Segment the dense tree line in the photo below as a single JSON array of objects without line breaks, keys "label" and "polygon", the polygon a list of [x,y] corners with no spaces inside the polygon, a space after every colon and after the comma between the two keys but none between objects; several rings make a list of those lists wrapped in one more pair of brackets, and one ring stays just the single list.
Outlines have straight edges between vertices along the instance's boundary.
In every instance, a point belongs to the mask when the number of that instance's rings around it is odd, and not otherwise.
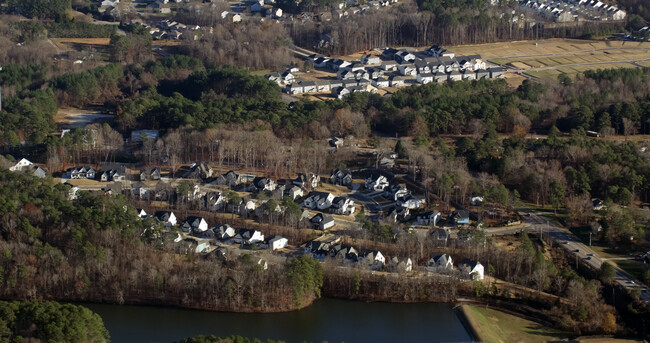
[{"label": "dense tree line", "polygon": [[[331,43],[322,47],[323,52],[335,55],[344,55],[383,46],[408,46],[453,45],[484,43],[499,41],[573,37],[581,37],[587,35],[601,35],[619,32],[623,29],[623,23],[570,23],[564,24],[537,22],[527,22],[520,20],[512,23],[511,9],[487,6],[484,1],[459,1],[459,3],[476,3],[466,8],[450,7],[440,12],[420,11],[415,4],[405,3],[380,10],[380,14],[364,15],[352,15],[318,24],[311,22],[292,21],[288,26],[289,33],[295,44],[310,49],[318,48],[323,34],[331,36]],[[421,1],[422,6],[436,8],[447,5],[442,1]],[[382,20],[376,20],[376,15],[381,15]]]},{"label": "dense tree line", "polygon": [[17,11],[22,15],[29,18],[48,19],[62,20],[66,18],[66,10],[71,9],[71,0],[8,0],[8,6],[4,8],[8,11]]},{"label": "dense tree line", "polygon": [[117,33],[117,25],[103,25],[78,21],[63,21],[61,22],[55,22],[47,25],[48,36],[54,38],[108,38]]},{"label": "dense tree line", "polygon": [[[109,334],[99,316],[83,306],[68,304],[62,304],[51,301],[38,302],[34,301],[0,301],[0,341],[5,342],[21,342],[28,341],[51,342],[102,343],[108,340]],[[5,251],[5,259],[8,253]]]},{"label": "dense tree line", "polygon": [[291,54],[289,48],[292,44],[282,25],[273,21],[259,22],[251,20],[238,23],[219,22],[209,29],[209,33],[205,34],[200,40],[190,41],[187,46],[182,49],[184,53],[202,60],[210,67],[229,65],[260,70],[266,69],[277,70],[292,62]]}]

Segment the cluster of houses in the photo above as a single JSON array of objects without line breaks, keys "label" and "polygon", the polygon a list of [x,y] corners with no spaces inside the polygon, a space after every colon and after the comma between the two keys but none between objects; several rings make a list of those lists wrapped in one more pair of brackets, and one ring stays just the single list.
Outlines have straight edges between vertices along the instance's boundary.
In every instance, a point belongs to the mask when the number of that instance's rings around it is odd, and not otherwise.
[{"label": "cluster of houses", "polygon": [[[211,227],[203,217],[193,216],[189,216],[183,222],[178,223],[177,218],[173,212],[167,211],[156,211],[152,217],[162,223],[167,227],[177,227],[186,234],[192,236],[188,239],[192,241],[196,238],[221,241],[227,244],[237,243],[247,247],[255,245],[259,249],[279,250],[288,247],[288,239],[281,236],[277,236],[265,237],[263,233],[257,230],[251,229],[241,229],[237,230],[227,224]],[[199,244],[196,248],[195,252],[199,253],[208,251],[209,244]],[[138,209],[137,215],[142,219],[150,217],[144,210]],[[179,242],[184,239],[180,235],[174,242]]]},{"label": "cluster of houses", "polygon": [[317,54],[310,55],[307,59],[314,67],[328,70],[336,74],[336,79],[310,80],[300,80],[296,78],[293,71],[289,69],[282,73],[267,74],[266,78],[285,87],[285,91],[290,94],[315,93],[330,93],[334,96],[340,98],[352,92],[377,92],[378,89],[390,87],[401,87],[408,84],[437,82],[469,80],[488,78],[504,78],[504,70],[500,67],[489,67],[479,55],[463,56],[458,56],[438,46],[433,46],[422,52],[415,52],[405,49],[398,49],[388,48],[384,49],[381,56],[371,54],[363,55],[359,61],[348,61],[341,59],[336,59]]},{"label": "cluster of houses", "polygon": [[624,20],[626,16],[626,12],[613,5],[607,4],[597,0],[519,0],[520,7],[531,9],[541,14],[554,21],[561,22],[570,22],[587,20],[598,21],[619,21]]},{"label": "cluster of houses", "polygon": [[[376,270],[383,270],[402,273],[412,271],[414,266],[412,259],[408,257],[396,257],[388,258],[378,250],[364,249],[359,249],[347,244],[342,244],[340,237],[329,237],[324,239],[308,241],[303,248],[303,253],[313,257],[321,261],[328,259],[333,259],[345,265],[359,265]],[[449,274],[455,273],[462,278],[474,280],[482,280],[484,277],[484,268],[479,261],[464,260],[455,268],[453,262],[452,257],[446,254],[432,256],[428,261],[425,270],[432,273]]]},{"label": "cluster of houses", "polygon": [[62,174],[62,178],[67,179],[86,179],[93,180],[99,177],[99,181],[106,182],[120,182],[125,180],[126,174],[124,167],[119,167],[112,169],[107,169],[98,174],[96,170],[89,166],[72,167]]},{"label": "cluster of houses", "polygon": [[[193,40],[197,40],[204,34],[204,28],[198,25],[188,25],[177,22],[171,19],[165,19],[160,21],[154,26],[150,26],[149,30],[154,40],[184,40],[188,39]],[[209,29],[211,32],[212,28]],[[142,25],[149,26],[144,24]]]}]

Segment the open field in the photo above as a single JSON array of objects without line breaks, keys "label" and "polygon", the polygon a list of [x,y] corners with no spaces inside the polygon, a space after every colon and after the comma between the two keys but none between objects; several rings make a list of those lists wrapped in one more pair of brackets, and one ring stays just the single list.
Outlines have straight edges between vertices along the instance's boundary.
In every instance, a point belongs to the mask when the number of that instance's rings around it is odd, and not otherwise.
[{"label": "open field", "polygon": [[531,76],[541,78],[555,78],[562,73],[573,75],[592,69],[650,66],[650,42],[610,41],[580,40],[572,39],[550,39],[548,40],[507,42],[449,47],[449,49],[458,55],[480,54],[483,58],[491,62],[503,65],[513,70],[520,70]]},{"label": "open field", "polygon": [[477,306],[462,305],[459,309],[467,319],[467,321],[474,331],[480,337],[476,337],[479,341],[486,342],[525,342],[530,343],[537,342],[541,343],[549,341],[554,341],[569,337],[569,334],[555,329],[546,327],[538,323],[508,314],[499,311]]}]

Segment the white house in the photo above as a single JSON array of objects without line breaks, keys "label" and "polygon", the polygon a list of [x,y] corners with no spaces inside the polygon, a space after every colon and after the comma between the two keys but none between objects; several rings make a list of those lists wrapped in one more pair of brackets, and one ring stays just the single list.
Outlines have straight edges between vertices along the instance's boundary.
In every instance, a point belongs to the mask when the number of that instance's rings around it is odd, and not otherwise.
[{"label": "white house", "polygon": [[303,190],[299,187],[294,185],[293,187],[289,188],[286,192],[287,196],[293,200],[295,200],[303,196],[304,194]]},{"label": "white house", "polygon": [[310,224],[312,225],[313,229],[324,230],[328,229],[334,226],[335,222],[333,218],[329,216],[326,216],[320,213],[319,213],[310,219]]},{"label": "white house", "polygon": [[288,239],[280,236],[275,236],[268,240],[269,248],[271,251],[276,250],[284,248],[288,246]]},{"label": "white house", "polygon": [[469,200],[470,200],[470,204],[473,206],[479,206],[483,204],[484,198],[481,196],[471,196]]},{"label": "white house", "polygon": [[361,63],[368,65],[373,64],[377,64],[381,63],[381,58],[380,60],[379,56],[367,54],[368,55],[363,55],[360,60]]},{"label": "white house", "polygon": [[236,234],[234,228],[227,224],[226,224],[218,226],[212,229],[214,232],[216,238],[222,240],[233,238]]},{"label": "white house", "polygon": [[249,229],[243,229],[239,231],[245,245],[246,244],[252,244],[262,242],[264,241],[264,236],[260,231]]},{"label": "white house", "polygon": [[350,215],[354,213],[355,209],[355,205],[354,200],[346,197],[337,197],[333,199],[330,209],[331,212],[342,215]]},{"label": "white house", "polygon": [[262,10],[264,3],[264,1],[263,0],[259,0],[259,1],[254,3],[250,8],[250,11],[253,12],[259,12]]},{"label": "white house", "polygon": [[426,84],[434,81],[434,75],[430,73],[425,73],[421,74],[418,74],[416,78],[419,83]]},{"label": "white house", "polygon": [[439,271],[442,270],[452,270],[453,268],[453,262],[452,257],[446,254],[442,254],[444,255],[438,255],[431,257],[431,258],[428,262],[428,267],[434,268]]},{"label": "white house", "polygon": [[411,209],[415,209],[425,205],[426,203],[426,199],[422,197],[416,197],[411,195],[407,195],[406,197],[398,199],[398,205]]},{"label": "white house", "polygon": [[14,165],[10,167],[9,168],[10,171],[21,171],[25,170],[30,166],[33,164],[33,163],[28,160],[24,158],[23,158],[20,160]]},{"label": "white house", "polygon": [[380,174],[374,174],[370,176],[365,180],[365,185],[366,189],[378,191],[382,191],[389,186],[389,183],[386,177]]},{"label": "white house", "polygon": [[436,225],[442,217],[438,211],[427,211],[427,212],[417,215],[416,220],[417,225]]},{"label": "white house", "polygon": [[154,216],[156,218],[161,221],[165,224],[165,226],[169,227],[173,226],[177,224],[177,220],[176,217],[173,212],[161,211],[157,211]]},{"label": "white house", "polygon": [[464,260],[459,267],[463,272],[467,276],[473,280],[483,280],[484,276],[484,268],[479,261]]},{"label": "white house", "polygon": [[330,207],[335,197],[332,193],[318,192],[311,192],[307,198],[303,201],[303,206],[311,209],[315,209],[324,210]]},{"label": "white house", "polygon": [[146,212],[146,211],[143,210],[145,209],[137,209],[137,216],[140,218],[146,218],[148,216]]},{"label": "white house", "polygon": [[360,263],[372,266],[374,268],[379,268],[385,265],[385,258],[380,251],[376,250],[366,250],[360,252],[359,257],[359,263]]},{"label": "white house", "polygon": [[185,232],[203,233],[208,230],[208,224],[204,218],[195,216],[190,216],[182,223],[181,229]]},{"label": "white house", "polygon": [[412,260],[409,258],[403,258],[394,257],[390,260],[389,264],[389,267],[393,270],[397,272],[410,272],[412,269]]}]

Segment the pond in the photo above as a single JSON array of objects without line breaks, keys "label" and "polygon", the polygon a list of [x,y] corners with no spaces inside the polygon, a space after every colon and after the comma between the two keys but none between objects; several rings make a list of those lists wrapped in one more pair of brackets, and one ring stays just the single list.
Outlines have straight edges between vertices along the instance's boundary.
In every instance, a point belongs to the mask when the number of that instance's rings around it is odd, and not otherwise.
[{"label": "pond", "polygon": [[83,304],[102,317],[114,343],[147,342],[171,343],[187,337],[212,334],[219,336],[239,335],[254,338],[280,340],[288,342],[361,342],[449,342],[470,341],[470,337],[453,310],[453,305],[444,303],[415,303],[411,304],[391,303],[369,303],[325,298],[317,301],[307,308],[294,312],[261,314],[253,313],[235,313],[202,311],[173,308],[121,305]]}]

